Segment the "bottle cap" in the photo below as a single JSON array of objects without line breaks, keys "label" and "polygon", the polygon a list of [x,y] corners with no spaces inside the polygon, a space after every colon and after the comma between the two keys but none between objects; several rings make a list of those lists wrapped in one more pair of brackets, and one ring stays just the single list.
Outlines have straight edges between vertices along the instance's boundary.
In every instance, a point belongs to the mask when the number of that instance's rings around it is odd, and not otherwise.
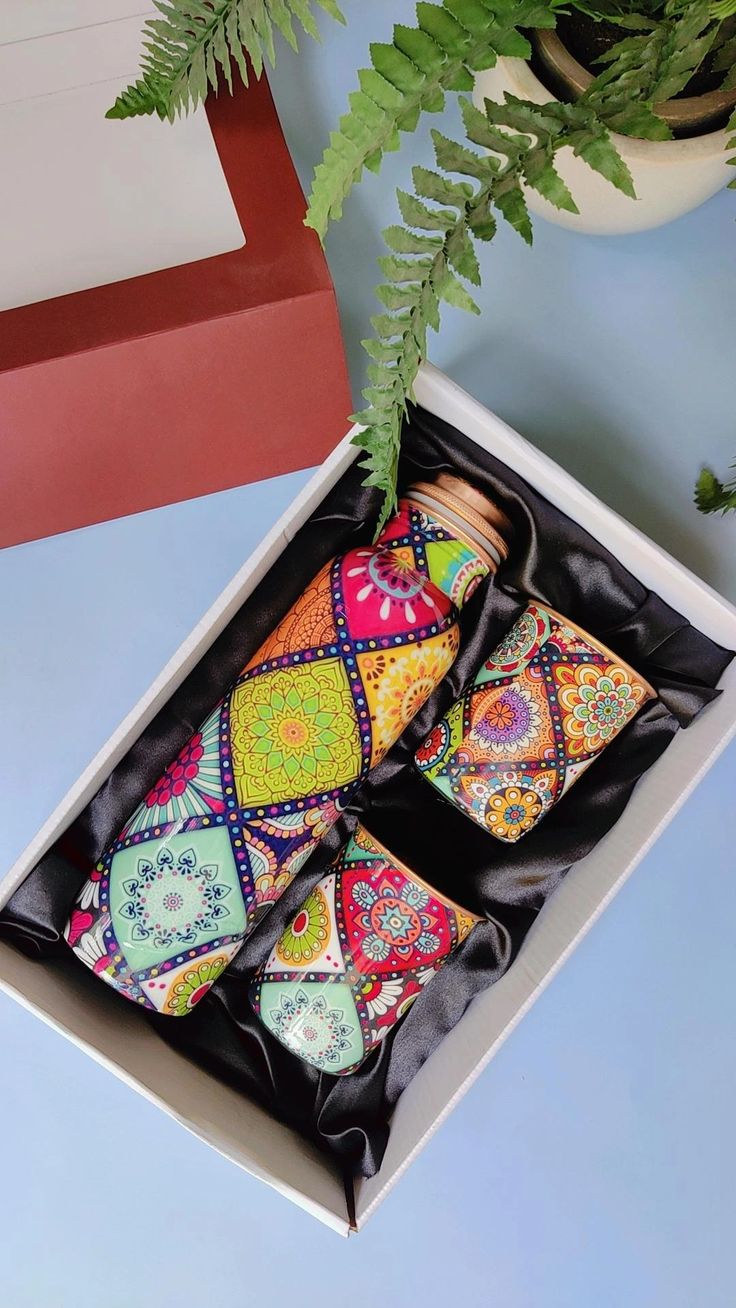
[{"label": "bottle cap", "polygon": [[417,481],[408,488],[407,497],[426,509],[430,509],[434,516],[473,548],[482,552],[493,572],[508,557],[513,527],[508,517],[493,500],[465,479],[448,472],[439,472],[433,481]]}]

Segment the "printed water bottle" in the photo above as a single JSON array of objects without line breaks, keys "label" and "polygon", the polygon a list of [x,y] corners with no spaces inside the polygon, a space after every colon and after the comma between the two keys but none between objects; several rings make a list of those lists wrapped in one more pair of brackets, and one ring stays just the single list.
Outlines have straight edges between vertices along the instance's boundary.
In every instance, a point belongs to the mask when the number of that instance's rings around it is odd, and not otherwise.
[{"label": "printed water bottle", "polygon": [[448,671],[459,649],[457,613],[474,589],[507,555],[508,522],[502,512],[477,489],[447,473],[432,482],[413,485],[375,545],[351,550],[325,565],[142,801],[84,883],[64,933],[76,956],[104,981],[138,1005],[177,1017],[188,1014],[238,951],[258,920],[278,899],[370,771],[381,760]]}]

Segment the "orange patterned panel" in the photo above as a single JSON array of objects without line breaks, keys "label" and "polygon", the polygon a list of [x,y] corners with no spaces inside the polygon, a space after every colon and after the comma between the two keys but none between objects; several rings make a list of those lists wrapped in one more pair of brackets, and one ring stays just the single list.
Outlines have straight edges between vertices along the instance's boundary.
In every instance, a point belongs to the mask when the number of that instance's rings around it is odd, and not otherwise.
[{"label": "orange patterned panel", "polygon": [[330,581],[331,564],[327,564],[319,573],[274,631],[266,640],[246,667],[246,671],[267,661],[305,649],[319,648],[334,643],[337,639],[333,614]]}]

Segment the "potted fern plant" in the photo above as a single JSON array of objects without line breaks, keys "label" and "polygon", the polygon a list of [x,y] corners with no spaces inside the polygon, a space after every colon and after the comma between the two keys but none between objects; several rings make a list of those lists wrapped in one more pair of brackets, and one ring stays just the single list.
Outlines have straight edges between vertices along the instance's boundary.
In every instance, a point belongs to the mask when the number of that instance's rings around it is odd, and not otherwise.
[{"label": "potted fern plant", "polygon": [[[728,95],[736,82],[736,46],[731,27],[736,0],[454,0],[418,0],[413,24],[396,24],[391,41],[370,45],[370,64],[357,72],[357,85],[316,169],[305,222],[323,239],[365,169],[379,171],[384,152],[400,148],[402,136],[413,133],[423,115],[439,113],[450,98],[459,97],[463,128],[462,141],[432,130],[436,168],[412,167],[411,186],[398,191],[399,220],[385,230],[386,253],[381,257],[380,312],[371,319],[374,335],[363,342],[370,358],[364,410],[356,415],[367,481],[385,494],[379,531],[394,504],[402,421],[427,344],[428,329],[439,330],[443,301],[478,313],[471,291],[482,279],[476,245],[493,240],[499,220],[510,224],[527,243],[532,241],[531,208],[576,219],[590,197],[576,198],[586,185],[600,188],[608,205],[624,206],[637,226],[637,185],[643,185],[633,155],[638,147],[691,147],[690,140],[676,141],[659,105],[681,94],[703,68]],[[149,112],[170,119],[202,102],[210,91],[261,75],[265,60],[274,61],[277,33],[295,47],[295,21],[311,36],[318,36],[314,5],[344,22],[335,0],[155,0],[158,16],[148,23],[140,78],[120,95],[107,115],[116,119]],[[603,51],[604,71],[556,95],[532,72],[533,82],[509,85],[508,78],[531,66],[543,34],[554,31],[565,16],[614,29]],[[673,216],[727,182],[727,150],[736,149],[736,113],[717,131],[717,179],[706,169],[688,189],[689,201],[661,200],[662,216]]]},{"label": "potted fern plant", "polygon": [[728,121],[736,106],[736,3],[688,3],[678,0],[582,0],[573,12],[558,17],[556,29],[530,32],[531,59],[500,58],[493,68],[477,74],[475,100],[503,100],[507,93],[539,105],[554,97],[569,102],[588,100],[607,123],[617,150],[629,169],[638,201],[634,205],[621,193],[615,194],[570,154],[560,157],[558,168],[575,199],[579,213],[561,210],[533,191],[527,197],[530,210],[554,222],[586,233],[617,234],[659,226],[691,210],[728,183]]}]

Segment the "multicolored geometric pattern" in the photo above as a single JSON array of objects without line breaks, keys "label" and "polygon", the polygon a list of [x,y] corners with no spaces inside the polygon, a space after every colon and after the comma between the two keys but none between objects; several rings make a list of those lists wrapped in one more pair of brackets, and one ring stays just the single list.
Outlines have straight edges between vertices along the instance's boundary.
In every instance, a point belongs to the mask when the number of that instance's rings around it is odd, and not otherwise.
[{"label": "multicolored geometric pattern", "polygon": [[186,1015],[229,962],[262,914],[279,898],[371,768],[383,757],[450,668],[458,649],[457,610],[489,569],[483,559],[424,512],[403,501],[397,515],[386,527],[377,546],[353,550],[324,567],[240,675],[236,683],[153,786],[83,886],[66,930],[67,939],[79,958],[107,983],[138,1004],[171,1015]]},{"label": "multicolored geometric pattern", "polygon": [[415,756],[416,765],[435,788],[501,841],[513,842],[532,829],[654,693],[649,686],[599,643],[541,604],[531,603],[478,673],[473,684],[438,723]]},{"label": "multicolored geometric pattern", "polygon": [[250,1000],[261,1021],[287,1048],[322,1071],[340,1074],[351,1073],[388,1034],[457,946],[463,942],[478,919],[443,898],[404,868],[359,825],[330,873],[317,884],[294,917],[251,985]]}]

